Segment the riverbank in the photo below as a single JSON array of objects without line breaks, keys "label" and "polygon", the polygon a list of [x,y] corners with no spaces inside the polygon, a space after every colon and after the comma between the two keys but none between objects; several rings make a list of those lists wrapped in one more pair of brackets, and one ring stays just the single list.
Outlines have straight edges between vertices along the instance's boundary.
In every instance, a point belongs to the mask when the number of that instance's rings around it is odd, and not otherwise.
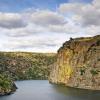
[{"label": "riverbank", "polygon": [[11,94],[15,92],[17,88],[15,84],[7,75],[1,74],[0,75],[0,96],[7,95]]},{"label": "riverbank", "polygon": [[55,55],[57,54],[53,53],[40,53],[24,52],[0,52],[0,95],[7,95],[13,93],[15,90],[16,92],[16,84],[15,86],[14,81],[19,80],[43,80],[48,79],[48,78],[50,71],[50,66],[53,62],[54,64],[55,59]]}]

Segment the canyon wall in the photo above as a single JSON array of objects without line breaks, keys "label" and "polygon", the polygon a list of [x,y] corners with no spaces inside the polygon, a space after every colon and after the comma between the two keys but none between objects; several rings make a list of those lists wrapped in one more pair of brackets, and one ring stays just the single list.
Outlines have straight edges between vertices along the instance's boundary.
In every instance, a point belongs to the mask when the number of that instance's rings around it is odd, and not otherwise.
[{"label": "canyon wall", "polygon": [[49,80],[51,83],[62,84],[63,84],[70,87],[81,88],[85,89],[100,90],[100,35],[92,37],[80,38],[72,39],[72,38],[68,41],[66,41],[63,45],[58,51],[57,56],[57,60],[55,64],[52,67]]}]

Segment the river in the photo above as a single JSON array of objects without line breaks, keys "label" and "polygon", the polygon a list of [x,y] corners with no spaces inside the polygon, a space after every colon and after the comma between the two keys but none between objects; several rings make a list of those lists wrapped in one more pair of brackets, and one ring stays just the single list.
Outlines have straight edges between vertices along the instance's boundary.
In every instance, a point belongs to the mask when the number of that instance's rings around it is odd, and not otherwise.
[{"label": "river", "polygon": [[30,80],[26,81],[19,81],[15,82],[18,88],[17,91],[13,94],[6,96],[2,96],[1,95],[0,100],[100,100],[100,91],[94,91],[86,90],[71,88],[66,87],[57,85],[49,84],[49,82],[45,80]]}]

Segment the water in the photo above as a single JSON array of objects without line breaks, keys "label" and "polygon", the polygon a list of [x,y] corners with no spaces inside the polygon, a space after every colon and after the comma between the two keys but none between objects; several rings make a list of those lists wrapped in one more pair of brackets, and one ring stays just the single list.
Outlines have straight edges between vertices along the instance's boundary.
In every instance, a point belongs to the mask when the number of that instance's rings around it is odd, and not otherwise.
[{"label": "water", "polygon": [[93,91],[85,90],[70,88],[62,86],[54,85],[48,83],[48,81],[44,80],[33,80],[29,81],[17,81],[16,84],[18,88],[16,92],[15,93],[11,95],[5,96],[0,97],[0,100],[100,100],[100,91]]}]

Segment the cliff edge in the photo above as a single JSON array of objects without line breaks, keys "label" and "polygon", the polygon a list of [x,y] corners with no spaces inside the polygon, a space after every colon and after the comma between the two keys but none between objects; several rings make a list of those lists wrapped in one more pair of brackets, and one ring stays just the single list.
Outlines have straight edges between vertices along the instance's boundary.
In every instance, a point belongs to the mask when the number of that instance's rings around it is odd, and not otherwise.
[{"label": "cliff edge", "polygon": [[66,85],[66,86],[79,88],[88,89],[96,90],[100,90],[100,35],[99,35],[92,37],[80,38],[72,39],[72,38],[68,41],[66,41],[63,45],[58,51],[57,56],[57,60],[55,64],[52,67],[49,80],[51,83],[62,84]]}]

